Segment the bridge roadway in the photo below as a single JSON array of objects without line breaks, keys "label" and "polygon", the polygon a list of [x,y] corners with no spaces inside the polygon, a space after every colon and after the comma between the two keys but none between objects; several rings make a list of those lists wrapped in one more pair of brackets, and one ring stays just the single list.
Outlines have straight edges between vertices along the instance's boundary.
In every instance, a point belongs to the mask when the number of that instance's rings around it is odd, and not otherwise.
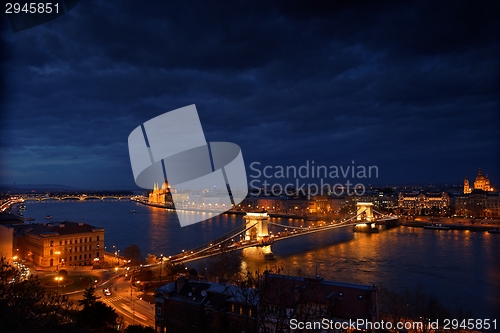
[{"label": "bridge roadway", "polygon": [[[284,228],[284,231],[273,234],[261,240],[245,240],[235,241],[234,238],[244,233],[256,225],[254,224],[244,230],[241,226],[208,244],[206,244],[189,251],[183,251],[182,253],[168,257],[172,264],[176,264],[185,263],[213,256],[224,253],[240,250],[245,248],[271,245],[275,242],[291,238],[319,232],[340,228],[350,227],[360,223],[366,223],[361,221],[357,221],[355,216],[351,218],[337,223],[333,222],[319,226],[297,227],[284,225],[271,222],[267,222],[268,224]],[[369,223],[381,222],[398,219],[393,217],[383,216],[385,217]]]},{"label": "bridge roadway", "polygon": [[29,197],[23,198],[23,201],[37,201],[56,200],[60,200],[58,201],[71,199],[76,200],[81,200],[81,201],[89,199],[97,199],[101,200],[108,199],[115,199],[119,200],[124,199],[131,199],[135,197],[133,196],[116,196],[112,195],[106,196],[107,195],[102,196],[94,195],[82,195],[78,196],[72,195],[68,195],[70,196],[61,196],[39,197]]}]

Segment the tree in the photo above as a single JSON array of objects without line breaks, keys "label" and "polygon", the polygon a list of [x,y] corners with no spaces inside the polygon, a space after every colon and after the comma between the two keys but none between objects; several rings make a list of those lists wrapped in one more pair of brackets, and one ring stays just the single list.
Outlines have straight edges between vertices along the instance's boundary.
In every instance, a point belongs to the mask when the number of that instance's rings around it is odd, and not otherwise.
[{"label": "tree", "polygon": [[134,244],[131,245],[125,248],[124,253],[124,257],[129,260],[131,260],[132,265],[137,265],[143,263],[142,255],[138,245]]},{"label": "tree", "polygon": [[[472,316],[471,310],[467,311],[462,308],[457,309],[454,314],[448,309],[435,297],[423,292],[423,285],[419,285],[413,290],[406,290],[400,293],[381,287],[379,289],[380,310],[381,316],[387,321],[391,321],[394,326],[396,322],[415,321],[421,321],[425,322],[439,320],[440,323],[443,323],[443,319],[450,318],[464,319]],[[431,328],[423,326],[422,332],[429,332]]]},{"label": "tree", "polygon": [[223,248],[221,248],[221,252],[217,255],[212,257],[208,260],[207,266],[208,270],[208,275],[214,279],[218,279],[220,281],[226,281],[233,282],[238,280],[240,271],[241,264],[241,260],[239,255],[235,252],[228,252]]},{"label": "tree", "polygon": [[259,283],[259,329],[260,332],[291,332],[289,320],[293,318],[301,322],[315,322],[320,321],[324,318],[331,318],[331,312],[333,308],[334,299],[328,299],[324,302],[317,302],[317,295],[322,295],[326,296],[330,291],[323,286],[320,279],[298,279],[283,275],[271,275],[265,272]]},{"label": "tree", "polygon": [[95,289],[94,287],[90,287],[84,290],[83,299],[79,300],[78,301],[79,305],[84,307],[89,307],[95,304],[98,299],[100,299],[100,297],[94,295],[95,291]]},{"label": "tree", "polygon": [[124,333],[155,333],[155,329],[149,326],[135,325],[134,325],[130,325],[125,329]]},{"label": "tree", "polygon": [[139,281],[148,282],[152,280],[154,276],[154,274],[152,270],[148,268],[141,268],[139,272],[135,274],[134,279],[134,280]]},{"label": "tree", "polygon": [[93,330],[108,331],[114,330],[118,322],[118,315],[113,308],[98,300],[100,297],[94,296],[95,288],[91,287],[86,289],[82,299],[77,302],[84,308],[76,314],[77,321],[81,327],[86,327]]},{"label": "tree", "polygon": [[196,269],[194,268],[193,268],[189,270],[189,274],[190,276],[197,277],[198,275],[198,273]]},{"label": "tree", "polygon": [[30,275],[30,278],[24,278],[21,274],[18,268],[7,264],[5,258],[1,258],[0,275],[0,320],[2,332],[63,332],[78,331],[75,327],[72,317],[74,312],[71,308],[71,304],[66,296],[58,294],[47,294],[37,276]]},{"label": "tree", "polygon": [[170,260],[165,260],[161,259],[161,264],[158,271],[159,272],[158,276],[162,275],[161,276],[164,281],[169,281],[173,280],[173,275],[174,277],[172,262],[171,264]]}]

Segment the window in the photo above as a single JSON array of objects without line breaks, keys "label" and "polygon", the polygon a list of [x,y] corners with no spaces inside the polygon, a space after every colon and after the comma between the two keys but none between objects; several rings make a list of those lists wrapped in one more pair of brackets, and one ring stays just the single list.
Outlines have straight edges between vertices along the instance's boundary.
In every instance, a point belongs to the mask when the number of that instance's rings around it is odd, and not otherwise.
[{"label": "window", "polygon": [[67,239],[66,241],[65,239],[64,244],[67,245],[68,243]]},{"label": "window", "polygon": [[96,241],[99,241],[99,237],[100,237],[98,234]]},{"label": "window", "polygon": [[53,250],[51,248],[50,253],[51,257],[53,254]]},{"label": "window", "polygon": [[80,253],[79,257],[80,261],[82,259],[82,255]]},{"label": "window", "polygon": [[96,257],[99,258],[99,252],[96,252]]},{"label": "window", "polygon": [[62,239],[60,242],[60,246],[62,246]]},{"label": "window", "polygon": [[87,254],[84,254],[84,259],[87,259]]},{"label": "window", "polygon": [[156,307],[157,311],[157,315],[161,315],[162,313],[162,308],[161,304],[157,304],[157,309]]},{"label": "window", "polygon": [[90,244],[89,246],[89,250],[92,250],[92,246]]}]

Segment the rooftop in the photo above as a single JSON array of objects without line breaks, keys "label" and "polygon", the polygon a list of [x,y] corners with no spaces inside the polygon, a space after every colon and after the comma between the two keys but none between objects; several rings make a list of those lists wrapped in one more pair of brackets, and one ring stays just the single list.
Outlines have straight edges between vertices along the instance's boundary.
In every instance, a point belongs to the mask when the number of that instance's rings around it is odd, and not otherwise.
[{"label": "rooftop", "polygon": [[76,234],[91,233],[97,231],[104,231],[103,228],[96,227],[83,222],[64,221],[64,222],[39,223],[16,225],[12,226],[17,234],[24,234],[28,233],[34,235],[41,236],[39,237],[47,236],[68,235],[72,234]]}]

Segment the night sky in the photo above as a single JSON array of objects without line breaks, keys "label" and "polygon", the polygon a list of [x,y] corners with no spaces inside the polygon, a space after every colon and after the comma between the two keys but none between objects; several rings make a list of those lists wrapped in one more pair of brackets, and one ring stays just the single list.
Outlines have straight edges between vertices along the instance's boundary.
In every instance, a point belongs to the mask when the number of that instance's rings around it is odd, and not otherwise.
[{"label": "night sky", "polygon": [[494,1],[477,3],[456,1],[440,2],[365,1],[253,2],[228,1],[207,4],[202,2],[123,1],[83,1],[62,17],[31,29],[13,33],[7,20],[2,16],[1,44],[2,54],[0,184],[61,184],[82,188],[107,189],[135,189],[135,185],[129,160],[127,141],[129,133],[142,123],[165,112],[195,103],[208,141],[227,141],[239,144],[250,176],[249,164],[257,160],[264,165],[303,165],[308,159],[318,165],[377,165],[380,178],[364,181],[373,184],[429,183],[461,183],[465,175],[474,178],[480,166],[495,184],[500,184],[500,41],[500,2]]}]

